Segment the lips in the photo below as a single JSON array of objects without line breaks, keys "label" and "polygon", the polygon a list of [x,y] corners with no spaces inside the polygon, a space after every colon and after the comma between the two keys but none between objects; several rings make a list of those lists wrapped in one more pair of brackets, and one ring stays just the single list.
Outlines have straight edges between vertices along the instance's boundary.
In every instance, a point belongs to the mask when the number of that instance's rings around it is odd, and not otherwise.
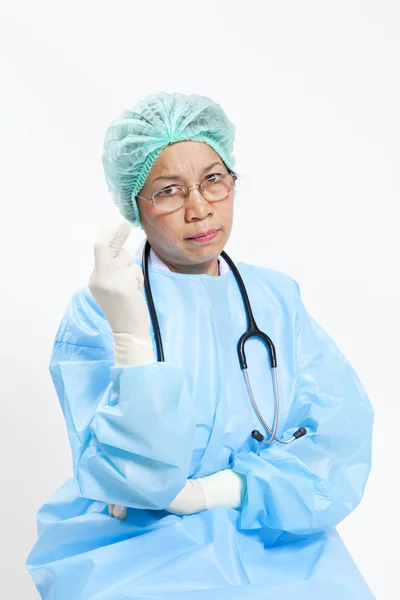
[{"label": "lips", "polygon": [[217,232],[219,230],[212,229],[214,230],[205,231],[207,232],[202,232],[196,235],[189,238],[187,239],[197,239],[202,237],[206,237],[213,234]]}]

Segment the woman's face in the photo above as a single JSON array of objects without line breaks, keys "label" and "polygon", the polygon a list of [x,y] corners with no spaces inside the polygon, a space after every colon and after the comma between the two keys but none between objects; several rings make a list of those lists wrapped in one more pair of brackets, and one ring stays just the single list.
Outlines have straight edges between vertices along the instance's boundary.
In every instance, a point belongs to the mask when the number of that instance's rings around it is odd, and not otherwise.
[{"label": "woman's face", "polygon": [[[141,199],[137,200],[141,221],[147,237],[156,255],[167,264],[171,271],[185,273],[204,273],[217,276],[217,258],[223,249],[231,232],[233,220],[233,208],[234,190],[223,200],[211,203],[204,199],[198,188],[190,188],[188,201],[181,208],[166,212],[157,210],[153,203]],[[190,185],[200,183],[209,175],[216,173],[227,174],[228,170],[217,153],[207,143],[192,141],[183,141],[169,145],[163,149],[153,166],[139,195],[150,197],[154,193],[170,185]],[[210,230],[219,230],[212,241],[199,243],[188,238]],[[172,175],[175,177],[166,179]]]}]

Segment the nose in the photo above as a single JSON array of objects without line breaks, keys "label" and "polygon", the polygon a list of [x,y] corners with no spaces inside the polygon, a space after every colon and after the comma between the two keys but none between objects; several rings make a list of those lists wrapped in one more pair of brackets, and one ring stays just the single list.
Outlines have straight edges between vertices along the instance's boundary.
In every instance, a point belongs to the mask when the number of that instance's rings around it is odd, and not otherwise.
[{"label": "nose", "polygon": [[199,188],[199,184],[195,184],[188,187],[188,199],[186,205],[186,216],[188,220],[202,220],[208,216],[212,215],[211,205],[202,195]]}]

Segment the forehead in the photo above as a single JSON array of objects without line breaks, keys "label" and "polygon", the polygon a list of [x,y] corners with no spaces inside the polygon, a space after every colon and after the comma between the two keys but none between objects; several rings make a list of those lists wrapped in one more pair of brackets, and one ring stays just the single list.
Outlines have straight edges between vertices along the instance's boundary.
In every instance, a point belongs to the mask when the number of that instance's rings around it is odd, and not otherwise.
[{"label": "forehead", "polygon": [[185,141],[173,143],[164,148],[156,160],[149,174],[154,177],[164,173],[176,173],[182,170],[183,171],[194,169],[200,169],[213,162],[219,161],[222,163],[220,156],[209,145],[204,142],[189,141]]}]

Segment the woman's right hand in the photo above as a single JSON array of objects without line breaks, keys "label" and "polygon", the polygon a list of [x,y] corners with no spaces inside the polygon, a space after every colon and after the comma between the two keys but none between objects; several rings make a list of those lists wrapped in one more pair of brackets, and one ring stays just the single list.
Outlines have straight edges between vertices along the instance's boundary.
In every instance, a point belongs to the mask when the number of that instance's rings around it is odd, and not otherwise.
[{"label": "woman's right hand", "polygon": [[123,246],[129,236],[131,225],[127,220],[123,220],[118,227],[114,226],[103,230],[94,244],[95,266],[89,281],[89,289],[102,310],[108,321],[114,335],[125,334],[141,340],[150,340],[150,319],[145,299],[142,293],[143,281],[143,274],[141,269],[134,261],[132,256]]}]

